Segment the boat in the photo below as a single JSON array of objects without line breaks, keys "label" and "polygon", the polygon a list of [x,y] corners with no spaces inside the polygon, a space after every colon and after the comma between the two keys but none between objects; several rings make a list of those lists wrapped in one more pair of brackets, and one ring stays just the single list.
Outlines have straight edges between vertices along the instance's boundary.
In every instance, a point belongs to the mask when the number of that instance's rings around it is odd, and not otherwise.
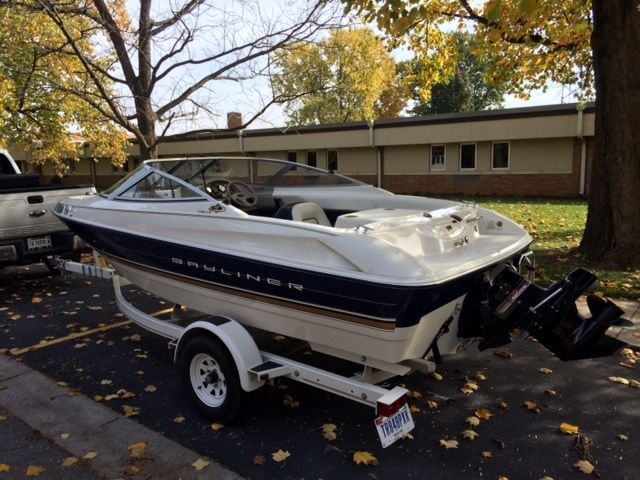
[{"label": "boat", "polygon": [[574,301],[593,287],[597,280],[594,274],[579,268],[547,289],[533,283],[532,236],[512,220],[473,203],[395,194],[332,172],[287,161],[250,157],[206,157],[149,160],[101,194],[69,197],[58,204],[53,213],[109,261],[116,272],[137,286],[174,303],[219,318],[230,317],[244,326],[305,341],[313,350],[392,373],[405,373],[407,366],[426,359],[438,361],[457,352],[464,339],[479,339],[479,349],[497,347],[510,341],[514,328],[532,335],[562,359],[590,357],[609,326],[617,322],[623,312],[609,300],[589,296],[590,316],[578,311]]}]

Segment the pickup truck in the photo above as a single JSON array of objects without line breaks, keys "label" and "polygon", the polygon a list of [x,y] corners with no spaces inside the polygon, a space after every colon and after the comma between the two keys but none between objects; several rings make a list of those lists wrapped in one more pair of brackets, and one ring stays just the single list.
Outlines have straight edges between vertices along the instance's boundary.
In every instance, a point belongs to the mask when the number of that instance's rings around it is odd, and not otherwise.
[{"label": "pickup truck", "polygon": [[0,268],[9,265],[18,265],[45,261],[50,268],[49,257],[54,255],[65,256],[72,256],[85,246],[83,241],[68,230],[51,212],[59,200],[74,195],[95,193],[94,187],[89,185],[69,186],[58,184],[41,185],[39,175],[22,173],[14,160],[6,150],[0,150]]}]

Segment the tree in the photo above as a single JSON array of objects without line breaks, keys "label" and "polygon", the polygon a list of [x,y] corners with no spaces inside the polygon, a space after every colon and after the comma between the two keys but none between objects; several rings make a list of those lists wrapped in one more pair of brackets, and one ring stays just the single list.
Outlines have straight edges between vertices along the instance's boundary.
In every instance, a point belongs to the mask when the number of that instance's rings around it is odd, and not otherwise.
[{"label": "tree", "polygon": [[423,66],[420,57],[416,57],[401,64],[401,74],[407,79],[414,104],[409,113],[413,115],[425,115],[445,113],[476,111],[503,107],[503,98],[507,90],[505,85],[487,81],[487,75],[491,67],[487,59],[479,57],[473,53],[475,46],[475,36],[467,33],[458,32],[454,34],[457,44],[457,64],[453,75],[445,81],[431,86],[428,92],[422,87],[426,83],[423,79],[431,74]]},{"label": "tree", "polygon": [[[63,53],[77,60],[91,84],[91,95],[83,88],[73,89],[73,93],[88,103],[103,116],[128,131],[138,141],[141,159],[156,158],[158,144],[176,122],[193,118],[202,113],[213,116],[216,90],[213,84],[239,83],[266,75],[269,70],[269,56],[293,42],[306,41],[333,21],[333,12],[326,9],[326,0],[316,0],[300,8],[288,7],[287,12],[269,20],[270,13],[261,9],[259,1],[245,0],[229,10],[212,0],[188,0],[164,2],[152,9],[152,0],[125,1],[117,0],[0,0],[0,6],[26,9],[36,14],[46,15],[66,42],[62,49]],[[92,33],[103,38],[103,49],[90,56],[83,46],[85,37]],[[262,101],[241,128],[255,119],[280,98],[270,98]],[[113,95],[109,84],[116,86],[117,95]],[[127,7],[136,13],[130,16]]]},{"label": "tree", "polygon": [[276,66],[281,72],[274,77],[273,86],[280,95],[297,98],[286,104],[285,111],[290,119],[290,123],[299,125],[322,124],[396,117],[406,103],[406,93],[401,80],[396,74],[396,63],[386,49],[384,43],[369,29],[347,29],[333,31],[329,38],[317,44],[303,43],[282,51],[277,57]]},{"label": "tree", "polygon": [[[89,142],[94,156],[110,158],[114,164],[119,165],[126,159],[124,152],[127,141],[126,134],[112,122],[102,116],[86,102],[72,92],[77,89],[86,88],[87,95],[96,95],[77,58],[66,55],[62,52],[66,43],[54,24],[44,14],[25,15],[24,9],[0,7],[0,11],[3,21],[0,37],[0,142],[6,145],[18,145],[31,152],[31,161],[37,165],[50,160],[60,175],[68,168],[63,159],[78,159],[82,151],[82,146],[72,142],[70,132],[78,133]],[[84,38],[80,47],[86,57],[92,57],[95,47],[95,38],[89,35]],[[73,20],[68,27],[76,32],[83,28],[82,21]],[[105,86],[110,86],[105,78]]]},{"label": "tree", "polygon": [[[415,1],[345,0],[349,7],[359,12],[396,38],[407,36],[412,47],[419,52],[440,53],[439,59],[452,56],[452,45],[444,39],[443,24],[459,20],[459,27],[475,26],[479,42],[475,53],[496,62],[490,74],[494,79],[508,81],[511,90],[525,95],[530,89],[544,87],[549,80],[578,87],[581,95],[586,97],[596,92],[596,119],[594,155],[590,188],[588,218],[580,249],[589,260],[609,262],[623,268],[640,268],[640,251],[637,247],[640,230],[637,214],[640,204],[640,145],[636,139],[640,127],[640,64],[637,60],[636,49],[640,42],[640,15],[636,1],[570,0],[559,2],[528,0],[488,0],[478,9],[467,0],[423,0]],[[447,65],[445,61],[435,65],[446,71]]]}]

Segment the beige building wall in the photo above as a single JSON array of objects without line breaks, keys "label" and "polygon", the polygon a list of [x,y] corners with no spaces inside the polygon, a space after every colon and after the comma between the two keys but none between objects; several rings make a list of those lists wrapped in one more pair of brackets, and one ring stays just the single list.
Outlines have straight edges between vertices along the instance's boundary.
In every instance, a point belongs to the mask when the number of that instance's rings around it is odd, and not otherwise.
[{"label": "beige building wall", "polygon": [[572,173],[572,164],[574,143],[572,138],[550,138],[543,141],[524,140],[512,141],[510,149],[510,171],[514,173],[526,173],[530,174],[547,173]]},{"label": "beige building wall", "polygon": [[377,151],[373,148],[353,148],[349,149],[338,149],[338,172],[342,174],[351,175],[375,175],[377,172]]},{"label": "beige building wall", "polygon": [[430,151],[428,145],[399,145],[397,146],[385,147],[384,152],[384,170],[385,174],[391,174],[395,175],[406,174],[426,174],[428,170]]}]

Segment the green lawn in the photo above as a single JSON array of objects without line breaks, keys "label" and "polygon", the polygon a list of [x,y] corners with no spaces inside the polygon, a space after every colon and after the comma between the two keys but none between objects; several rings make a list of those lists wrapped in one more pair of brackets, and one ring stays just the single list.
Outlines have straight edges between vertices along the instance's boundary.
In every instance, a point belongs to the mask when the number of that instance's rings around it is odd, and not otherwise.
[{"label": "green lawn", "polygon": [[536,252],[538,267],[536,272],[537,280],[541,285],[547,285],[579,266],[587,268],[597,274],[600,280],[599,293],[611,297],[640,299],[640,270],[621,271],[608,269],[599,264],[586,262],[577,251],[586,220],[587,202],[579,200],[520,199],[473,198],[468,200],[477,202],[482,206],[496,211],[512,219],[522,225],[535,238],[531,248]]}]

